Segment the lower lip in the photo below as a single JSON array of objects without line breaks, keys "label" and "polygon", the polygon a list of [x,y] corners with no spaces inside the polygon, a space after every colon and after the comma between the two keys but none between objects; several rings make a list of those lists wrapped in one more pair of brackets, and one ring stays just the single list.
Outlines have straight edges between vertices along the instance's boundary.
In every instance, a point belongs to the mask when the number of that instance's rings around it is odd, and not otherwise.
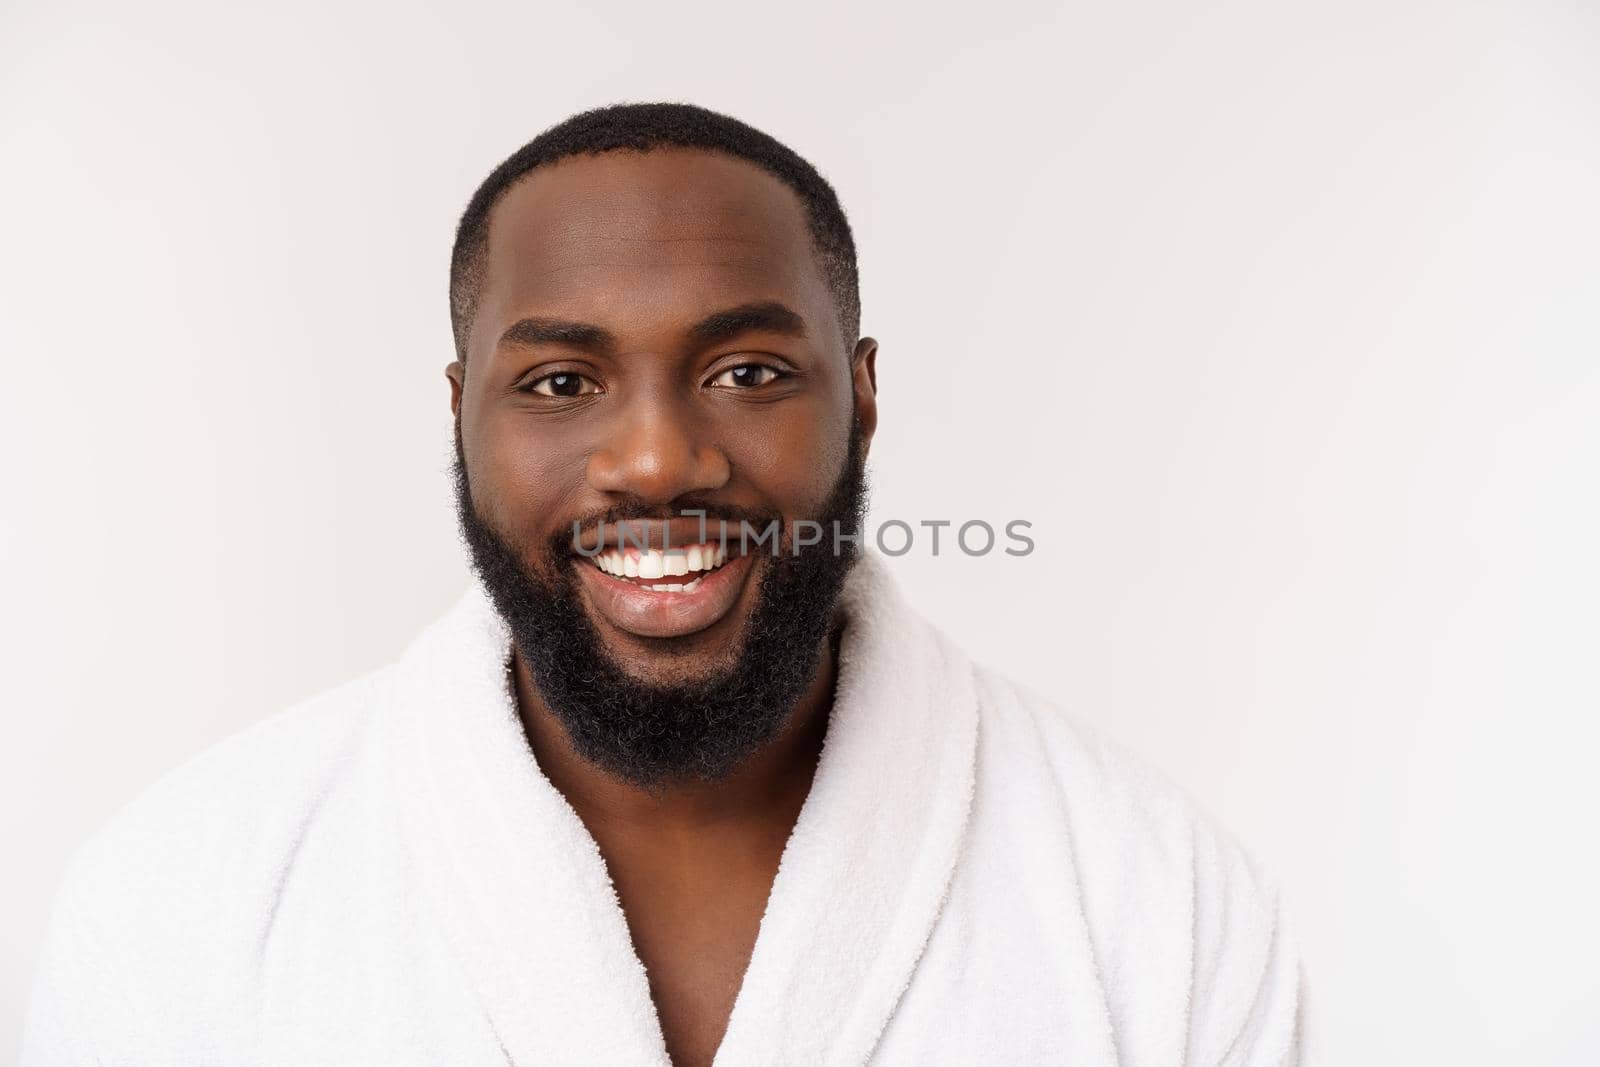
[{"label": "lower lip", "polygon": [[652,638],[681,637],[696,633],[713,625],[729,613],[743,589],[752,564],[751,556],[738,556],[713,571],[703,573],[694,589],[674,592],[653,592],[625,579],[610,575],[583,558],[575,562],[593,607],[608,622],[631,635]]}]

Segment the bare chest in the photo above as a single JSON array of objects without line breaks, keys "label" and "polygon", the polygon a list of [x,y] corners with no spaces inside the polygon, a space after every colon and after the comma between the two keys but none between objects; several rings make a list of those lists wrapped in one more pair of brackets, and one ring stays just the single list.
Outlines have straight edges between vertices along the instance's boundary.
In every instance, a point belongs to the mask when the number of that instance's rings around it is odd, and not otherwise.
[{"label": "bare chest", "polygon": [[679,1066],[711,1063],[722,1040],[754,948],[776,868],[775,862],[705,872],[686,878],[650,877],[643,872],[614,878],[636,952],[644,966],[668,1052]]}]

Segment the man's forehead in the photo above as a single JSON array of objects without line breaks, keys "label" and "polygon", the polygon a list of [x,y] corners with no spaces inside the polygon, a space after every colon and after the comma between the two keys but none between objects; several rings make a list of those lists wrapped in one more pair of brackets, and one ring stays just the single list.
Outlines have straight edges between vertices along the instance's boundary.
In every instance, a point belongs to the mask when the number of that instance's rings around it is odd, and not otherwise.
[{"label": "man's forehead", "polygon": [[709,151],[660,149],[647,152],[614,151],[592,156],[571,157],[535,169],[504,193],[489,218],[490,253],[517,259],[582,256],[599,245],[614,254],[625,254],[631,249],[661,258],[676,245],[746,245],[790,254],[810,251],[810,237],[799,196],[780,180],[749,161]]},{"label": "man's forehead", "polygon": [[506,192],[489,217],[488,273],[484,281],[483,326],[529,313],[599,316],[614,310],[620,301],[638,309],[730,306],[756,299],[777,299],[834,314],[799,196],[779,179],[746,160],[707,151],[669,149],[646,152],[620,151],[565,159],[536,169]]}]

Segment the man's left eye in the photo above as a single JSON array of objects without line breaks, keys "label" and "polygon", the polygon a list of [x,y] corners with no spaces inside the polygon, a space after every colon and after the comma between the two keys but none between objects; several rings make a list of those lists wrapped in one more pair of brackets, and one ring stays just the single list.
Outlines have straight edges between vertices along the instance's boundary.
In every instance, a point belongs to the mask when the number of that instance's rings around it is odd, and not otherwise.
[{"label": "man's left eye", "polygon": [[769,366],[758,364],[745,364],[725,370],[712,379],[709,384],[714,387],[725,388],[752,388],[767,384],[781,376],[777,370]]}]

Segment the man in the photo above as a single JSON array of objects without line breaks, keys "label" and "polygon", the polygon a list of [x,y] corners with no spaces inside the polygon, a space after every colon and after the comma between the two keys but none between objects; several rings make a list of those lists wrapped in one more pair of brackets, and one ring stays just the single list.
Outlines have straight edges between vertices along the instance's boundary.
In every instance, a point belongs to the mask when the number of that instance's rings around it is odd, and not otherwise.
[{"label": "man", "polygon": [[544,133],[491,173],[462,216],[451,266],[457,507],[479,583],[394,664],[257,726],[168,777],[78,853],[59,898],[24,1055],[27,1063],[886,1063],[1281,1064],[1299,1061],[1300,981],[1274,895],[1242,853],[1173,791],[1055,709],[974,664],[903,603],[883,563],[860,548],[864,462],[876,428],[876,342],[860,336],[854,241],[833,191],[808,163],[763,133],[698,107],[647,104],[585,112]]}]

